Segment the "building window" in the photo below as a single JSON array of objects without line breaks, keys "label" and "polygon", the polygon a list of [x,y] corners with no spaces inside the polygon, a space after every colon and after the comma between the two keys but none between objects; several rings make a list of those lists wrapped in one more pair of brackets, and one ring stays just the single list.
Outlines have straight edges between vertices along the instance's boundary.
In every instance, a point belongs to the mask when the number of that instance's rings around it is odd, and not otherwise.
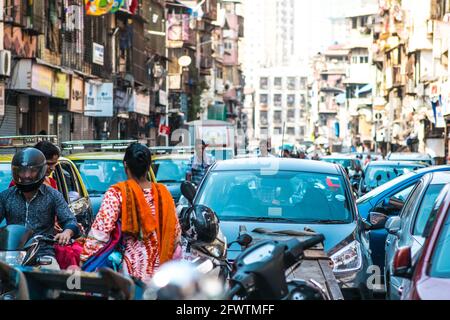
[{"label": "building window", "polygon": [[261,77],[260,80],[260,89],[265,90],[269,89],[268,88],[268,77]]},{"label": "building window", "polygon": [[368,22],[368,16],[362,16],[364,17],[360,17],[360,27],[363,27],[367,26]]},{"label": "building window", "polygon": [[293,94],[291,94],[287,96],[287,106],[290,107],[295,107],[295,95]]},{"label": "building window", "polygon": [[360,59],[360,63],[362,64],[366,64],[370,61],[369,60],[368,56],[360,56],[359,59]]},{"label": "building window", "polygon": [[279,124],[282,122],[282,112],[280,111],[274,111],[274,123]]},{"label": "building window", "polygon": [[304,106],[306,103],[306,99],[305,95],[301,94],[303,95],[300,95],[300,102],[301,106]]},{"label": "building window", "polygon": [[357,17],[353,17],[352,20],[352,29],[357,29],[358,25],[358,19]]},{"label": "building window", "polygon": [[224,49],[227,50],[232,50],[233,48],[233,42],[229,41],[225,41],[224,44]]},{"label": "building window", "polygon": [[301,108],[300,113],[299,115],[301,119],[303,119],[305,115],[305,111],[302,109]]},{"label": "building window", "polygon": [[266,111],[261,111],[260,114],[260,124],[263,125],[268,125],[268,112]]},{"label": "building window", "polygon": [[288,90],[296,90],[296,77],[288,77],[287,80],[287,84]]},{"label": "building window", "polygon": [[274,97],[274,106],[281,107],[282,105],[282,95],[280,94],[275,94]]},{"label": "building window", "polygon": [[306,77],[302,77],[300,80],[300,89],[305,90],[307,86],[307,79]]},{"label": "building window", "polygon": [[287,113],[287,121],[290,122],[295,122],[295,110],[288,110]]},{"label": "building window", "polygon": [[260,94],[260,104],[268,104],[268,95],[266,94]]},{"label": "building window", "polygon": [[275,77],[274,80],[274,85],[275,89],[280,90],[282,89],[282,78],[280,77]]},{"label": "building window", "polygon": [[295,136],[295,128],[291,127],[288,127],[287,130],[287,135],[294,136]]},{"label": "building window", "polygon": [[301,126],[300,129],[300,136],[303,137],[305,136],[305,127]]},{"label": "building window", "polygon": [[282,134],[282,130],[281,127],[275,127],[273,132],[275,136],[276,135],[280,135]]}]

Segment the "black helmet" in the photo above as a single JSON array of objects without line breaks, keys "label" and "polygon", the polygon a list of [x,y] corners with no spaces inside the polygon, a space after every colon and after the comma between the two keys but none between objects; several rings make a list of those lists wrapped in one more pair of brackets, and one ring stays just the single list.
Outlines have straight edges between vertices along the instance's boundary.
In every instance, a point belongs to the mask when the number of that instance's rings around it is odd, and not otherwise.
[{"label": "black helmet", "polygon": [[47,168],[46,159],[44,155],[40,150],[33,148],[27,148],[20,151],[14,155],[11,165],[12,169],[13,179],[18,189],[24,192],[30,192],[38,189],[45,179]]},{"label": "black helmet", "polygon": [[191,245],[198,245],[198,246],[210,244],[215,241],[219,232],[219,220],[214,211],[207,207],[202,205],[196,205],[196,206],[189,208],[180,218],[181,227],[184,235]]}]

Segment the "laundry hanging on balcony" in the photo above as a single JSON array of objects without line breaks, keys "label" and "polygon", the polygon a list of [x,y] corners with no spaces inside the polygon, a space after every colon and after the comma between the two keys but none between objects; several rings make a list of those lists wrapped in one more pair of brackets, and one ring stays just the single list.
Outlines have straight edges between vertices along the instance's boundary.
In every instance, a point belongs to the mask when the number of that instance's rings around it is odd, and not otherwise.
[{"label": "laundry hanging on balcony", "polygon": [[117,12],[121,8],[124,6],[124,0],[114,0],[114,2],[110,12],[113,13]]}]

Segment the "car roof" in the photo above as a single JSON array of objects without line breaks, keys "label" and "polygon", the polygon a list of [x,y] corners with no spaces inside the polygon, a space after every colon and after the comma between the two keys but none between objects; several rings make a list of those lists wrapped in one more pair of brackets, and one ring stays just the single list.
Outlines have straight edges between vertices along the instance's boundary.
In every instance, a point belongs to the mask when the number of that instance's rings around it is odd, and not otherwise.
[{"label": "car roof", "polygon": [[322,159],[339,159],[354,160],[358,160],[353,157],[354,156],[348,155],[331,155],[327,156],[323,156]]},{"label": "car roof", "polygon": [[[14,154],[4,154],[0,155],[0,163],[8,163],[12,162],[12,160],[14,156]],[[59,160],[71,160],[70,158],[66,157],[60,157]]]},{"label": "car roof", "polygon": [[156,155],[152,155],[152,160],[190,160],[192,156],[191,154],[174,154],[162,155],[158,155],[154,154]]},{"label": "car roof", "polygon": [[307,160],[285,158],[265,157],[254,157],[252,158],[238,159],[226,160],[217,162],[211,170],[214,171],[235,171],[258,170],[262,170],[273,171],[277,170],[286,171],[300,171],[333,174],[340,174],[339,167],[338,165],[321,161]]},{"label": "car roof", "polygon": [[445,184],[450,183],[450,172],[436,172],[432,173],[429,173],[432,175],[432,179],[431,184]]},{"label": "car roof", "polygon": [[383,166],[389,167],[396,166],[400,165],[404,167],[405,166],[416,166],[414,167],[420,166],[425,167],[425,164],[421,164],[416,162],[402,161],[396,161],[392,160],[390,161],[384,160],[382,161],[373,161],[369,163],[368,162],[367,169],[368,167],[381,166],[385,167]]},{"label": "car roof", "polygon": [[73,161],[82,160],[123,160],[124,156],[124,153],[120,152],[88,152],[84,153],[76,153],[68,155],[67,158]]},{"label": "car roof", "polygon": [[431,158],[428,154],[416,153],[402,152],[398,152],[400,153],[390,153],[392,154],[388,155],[388,159],[392,159],[390,158],[397,159],[425,159],[430,160]]}]

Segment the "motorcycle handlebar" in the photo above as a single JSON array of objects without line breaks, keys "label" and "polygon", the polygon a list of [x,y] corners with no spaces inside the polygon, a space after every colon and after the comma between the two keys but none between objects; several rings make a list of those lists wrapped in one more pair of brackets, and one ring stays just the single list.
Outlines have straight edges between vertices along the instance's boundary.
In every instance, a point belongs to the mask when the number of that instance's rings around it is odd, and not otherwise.
[{"label": "motorcycle handlebar", "polygon": [[325,238],[323,234],[319,234],[311,237],[303,241],[299,241],[298,239],[292,239],[288,241],[288,249],[285,255],[287,264],[287,267],[289,267],[299,260],[303,254],[304,251],[315,246],[316,245],[323,242]]}]

